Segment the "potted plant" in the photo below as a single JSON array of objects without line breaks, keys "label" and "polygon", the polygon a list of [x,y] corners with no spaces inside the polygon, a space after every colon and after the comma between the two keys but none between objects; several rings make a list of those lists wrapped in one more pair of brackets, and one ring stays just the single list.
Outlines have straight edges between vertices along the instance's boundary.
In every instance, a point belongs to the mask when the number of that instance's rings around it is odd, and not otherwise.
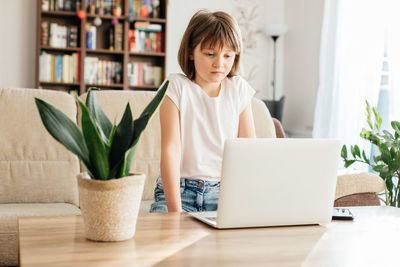
[{"label": "potted plant", "polygon": [[359,162],[367,164],[373,168],[384,181],[386,186],[385,191],[385,199],[381,199],[389,206],[400,207],[400,122],[396,121],[390,122],[394,132],[393,134],[386,130],[381,131],[382,119],[376,109],[377,108],[372,108],[372,112],[374,116],[374,121],[371,120],[371,109],[369,103],[366,101],[367,107],[366,106],[367,122],[370,130],[363,128],[360,134],[361,138],[365,139],[378,148],[379,154],[375,156],[371,160],[366,156],[365,151],[360,151],[360,148],[356,145],[350,146],[351,156],[347,154],[347,149],[345,145],[342,147],[341,156],[345,163],[346,168],[350,166],[355,162]]},{"label": "potted plant", "polygon": [[35,98],[36,103],[42,122],[49,133],[59,142],[78,157],[87,171],[78,175],[78,184],[80,204],[85,227],[85,234],[88,239],[99,241],[119,241],[131,238],[135,234],[136,223],[146,174],[133,174],[129,172],[138,142],[149,121],[159,106],[165,94],[170,81],[166,81],[138,118],[133,121],[130,105],[127,104],[121,120],[118,125],[112,124],[98,104],[95,90],[89,89],[86,100],[86,104],[76,97],[82,112],[81,121],[81,129],[61,111],[41,99]]}]

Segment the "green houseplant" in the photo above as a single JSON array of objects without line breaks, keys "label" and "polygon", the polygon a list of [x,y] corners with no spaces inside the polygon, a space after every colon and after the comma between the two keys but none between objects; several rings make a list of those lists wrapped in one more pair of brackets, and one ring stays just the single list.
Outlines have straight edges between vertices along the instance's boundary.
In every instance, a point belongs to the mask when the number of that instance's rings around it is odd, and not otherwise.
[{"label": "green houseplant", "polygon": [[382,118],[373,106],[371,113],[371,108],[368,102],[366,102],[366,112],[369,129],[363,128],[360,134],[361,137],[377,147],[379,153],[370,160],[366,155],[365,151],[361,151],[358,145],[350,146],[351,157],[348,153],[345,145],[342,147],[341,156],[343,158],[346,168],[357,162],[359,162],[370,165],[374,171],[376,171],[386,184],[385,193],[385,198],[381,199],[389,206],[400,207],[400,126],[400,122],[396,121],[391,121],[391,126],[394,131],[393,133],[386,130],[381,130]]},{"label": "green houseplant", "polygon": [[140,204],[145,178],[145,174],[131,174],[130,169],[137,145],[143,132],[165,96],[170,81],[166,81],[138,118],[133,121],[131,109],[128,103],[118,125],[112,124],[100,107],[96,97],[96,90],[89,89],[85,104],[76,96],[81,112],[81,130],[74,122],[58,109],[42,100],[37,98],[35,100],[43,124],[51,136],[73,153],[78,156],[87,171],[78,175],[78,185],[80,202],[85,228],[85,234],[88,239],[99,241],[119,241],[131,238],[135,234],[136,221]]}]

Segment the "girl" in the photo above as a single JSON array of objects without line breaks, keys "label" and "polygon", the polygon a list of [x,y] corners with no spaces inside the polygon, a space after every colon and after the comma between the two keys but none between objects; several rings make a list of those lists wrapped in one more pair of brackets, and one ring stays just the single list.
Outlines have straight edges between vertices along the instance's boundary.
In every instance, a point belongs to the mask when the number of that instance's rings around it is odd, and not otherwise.
[{"label": "girl", "polygon": [[170,82],[165,98],[160,108],[161,138],[161,175],[158,179],[154,194],[156,200],[151,206],[150,212],[213,211],[217,209],[222,160],[225,139],[230,138],[242,137],[255,138],[255,131],[251,106],[251,100],[255,92],[243,78],[238,75],[242,45],[241,34],[237,23],[229,14],[222,12],[212,12],[201,10],[192,17],[182,39],[178,55],[179,63],[185,75],[179,74],[172,74],[167,78]]}]

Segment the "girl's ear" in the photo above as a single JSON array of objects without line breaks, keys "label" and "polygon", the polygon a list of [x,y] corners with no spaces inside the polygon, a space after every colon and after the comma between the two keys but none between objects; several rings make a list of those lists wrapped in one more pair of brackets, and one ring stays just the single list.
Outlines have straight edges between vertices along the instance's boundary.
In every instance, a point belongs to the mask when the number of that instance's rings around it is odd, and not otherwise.
[{"label": "girl's ear", "polygon": [[188,54],[189,60],[194,60],[193,51],[194,50],[189,48]]}]

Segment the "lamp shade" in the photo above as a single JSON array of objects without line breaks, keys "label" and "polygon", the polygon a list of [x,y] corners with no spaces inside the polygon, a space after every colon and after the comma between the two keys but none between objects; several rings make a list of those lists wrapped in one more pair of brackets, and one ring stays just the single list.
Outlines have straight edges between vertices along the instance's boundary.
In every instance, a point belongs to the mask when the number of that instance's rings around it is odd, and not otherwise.
[{"label": "lamp shade", "polygon": [[265,33],[270,36],[281,36],[285,34],[288,28],[287,25],[283,24],[270,24],[266,26],[264,30]]}]

